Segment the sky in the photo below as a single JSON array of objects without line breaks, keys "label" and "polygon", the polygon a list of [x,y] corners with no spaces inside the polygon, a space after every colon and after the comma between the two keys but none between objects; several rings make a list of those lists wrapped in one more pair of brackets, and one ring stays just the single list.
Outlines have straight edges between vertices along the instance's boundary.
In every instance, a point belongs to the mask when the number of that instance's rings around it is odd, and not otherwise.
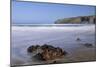
[{"label": "sky", "polygon": [[81,16],[95,15],[95,6],[90,6],[86,5],[88,6],[84,5],[85,6],[79,5],[63,4],[57,4],[49,3],[45,3],[29,2],[23,2],[12,0],[12,23],[15,24],[53,24],[56,20],[66,18],[80,16]]}]

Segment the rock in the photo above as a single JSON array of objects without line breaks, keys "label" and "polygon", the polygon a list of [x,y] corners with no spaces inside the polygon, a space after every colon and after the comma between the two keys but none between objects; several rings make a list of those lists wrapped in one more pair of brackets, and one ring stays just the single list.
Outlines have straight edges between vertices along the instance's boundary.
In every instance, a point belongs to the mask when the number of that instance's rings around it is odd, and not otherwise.
[{"label": "rock", "polygon": [[84,46],[89,47],[93,47],[93,45],[89,43],[85,43]]},{"label": "rock", "polygon": [[37,49],[41,47],[38,45],[35,46],[36,50]]},{"label": "rock", "polygon": [[31,53],[36,50],[37,50],[38,47],[41,47],[39,45],[33,46],[34,45],[30,46],[27,50],[27,52]]},{"label": "rock", "polygon": [[42,54],[40,53],[37,54],[33,57],[36,58],[38,60],[45,60],[42,58]]},{"label": "rock", "polygon": [[81,39],[79,38],[75,39],[78,41],[81,41]]},{"label": "rock", "polygon": [[35,51],[35,47],[33,45],[31,46],[27,49],[27,52],[32,53],[33,51],[34,49]]},{"label": "rock", "polygon": [[[66,52],[62,50],[62,49],[58,47],[56,48],[50,45],[43,45],[47,48],[43,49],[43,52],[41,53],[42,57],[45,61],[50,60],[52,60],[63,57],[66,53]],[[42,47],[43,47],[43,46],[42,45]]]},{"label": "rock", "polygon": [[42,52],[38,53],[34,56],[36,58],[44,61],[53,60],[64,57],[67,53],[68,52],[66,52],[60,48],[58,47],[54,47],[50,45],[45,44],[41,46],[37,45],[35,46],[31,46],[28,48],[28,52],[32,52],[31,53],[35,50],[42,49]]},{"label": "rock", "polygon": [[50,45],[45,44],[40,47],[43,49],[53,49],[54,47]]}]

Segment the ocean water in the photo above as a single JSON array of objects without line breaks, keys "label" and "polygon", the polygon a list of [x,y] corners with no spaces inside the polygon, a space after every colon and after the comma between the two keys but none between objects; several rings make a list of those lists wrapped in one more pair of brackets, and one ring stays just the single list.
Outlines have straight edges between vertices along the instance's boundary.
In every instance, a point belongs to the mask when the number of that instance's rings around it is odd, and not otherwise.
[{"label": "ocean water", "polygon": [[72,27],[76,26],[74,27],[79,26],[84,26],[93,25],[95,24],[12,24],[12,26],[17,26],[21,27],[21,26],[34,27],[68,27],[68,26]]},{"label": "ocean water", "polygon": [[[20,65],[35,64],[42,64],[42,62],[37,61],[36,63],[36,60],[32,60],[28,54],[27,53],[27,48],[31,45],[40,45],[47,44],[52,45],[56,47],[60,47],[64,49],[64,50],[69,52],[69,54],[75,53],[74,52],[74,51],[80,48],[85,47],[81,44],[88,43],[92,43],[95,47],[95,25],[93,24],[63,24],[65,25],[61,24],[57,25],[58,24],[50,25],[46,24],[40,25],[24,24],[16,24],[18,25],[13,25],[12,28],[12,38],[11,43],[12,41],[11,48],[11,64],[14,65]],[[80,41],[76,41],[77,38],[79,38],[82,40]]]}]

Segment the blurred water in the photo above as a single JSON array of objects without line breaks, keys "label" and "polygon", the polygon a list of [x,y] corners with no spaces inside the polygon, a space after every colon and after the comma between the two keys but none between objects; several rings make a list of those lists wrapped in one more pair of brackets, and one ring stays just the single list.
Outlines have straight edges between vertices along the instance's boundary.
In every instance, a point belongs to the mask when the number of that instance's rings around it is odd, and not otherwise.
[{"label": "blurred water", "polygon": [[[86,24],[67,24],[69,25],[65,24],[67,25],[36,25],[38,26],[32,25],[16,25],[12,26],[12,40],[11,51],[12,49],[11,55],[11,59],[12,63],[11,63],[12,65],[19,64],[19,65],[37,63],[35,64],[39,63],[39,61],[37,62],[32,61],[30,57],[27,53],[27,51],[26,51],[29,46],[32,45],[38,45],[36,44],[42,45],[46,43],[47,44],[52,45],[58,47],[60,47],[69,52],[73,52],[75,48],[76,49],[81,47],[81,45],[79,44],[86,43],[90,43],[95,44],[95,25],[93,24],[90,25]],[[79,38],[82,40],[80,41],[76,41],[77,38]]]}]

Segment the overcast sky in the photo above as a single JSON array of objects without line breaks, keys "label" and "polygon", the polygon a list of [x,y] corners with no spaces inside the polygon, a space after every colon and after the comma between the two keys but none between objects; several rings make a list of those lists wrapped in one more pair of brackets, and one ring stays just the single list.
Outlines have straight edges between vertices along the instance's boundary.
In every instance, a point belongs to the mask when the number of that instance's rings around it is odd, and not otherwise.
[{"label": "overcast sky", "polygon": [[86,6],[86,5],[84,6],[80,5],[82,6],[78,5],[71,5],[65,4],[67,5],[63,4],[59,4],[43,3],[28,2],[24,2],[12,1],[12,23],[20,23],[24,24],[24,23],[39,24],[51,24],[53,23],[58,19],[71,17],[80,16],[95,15],[95,6]]}]

